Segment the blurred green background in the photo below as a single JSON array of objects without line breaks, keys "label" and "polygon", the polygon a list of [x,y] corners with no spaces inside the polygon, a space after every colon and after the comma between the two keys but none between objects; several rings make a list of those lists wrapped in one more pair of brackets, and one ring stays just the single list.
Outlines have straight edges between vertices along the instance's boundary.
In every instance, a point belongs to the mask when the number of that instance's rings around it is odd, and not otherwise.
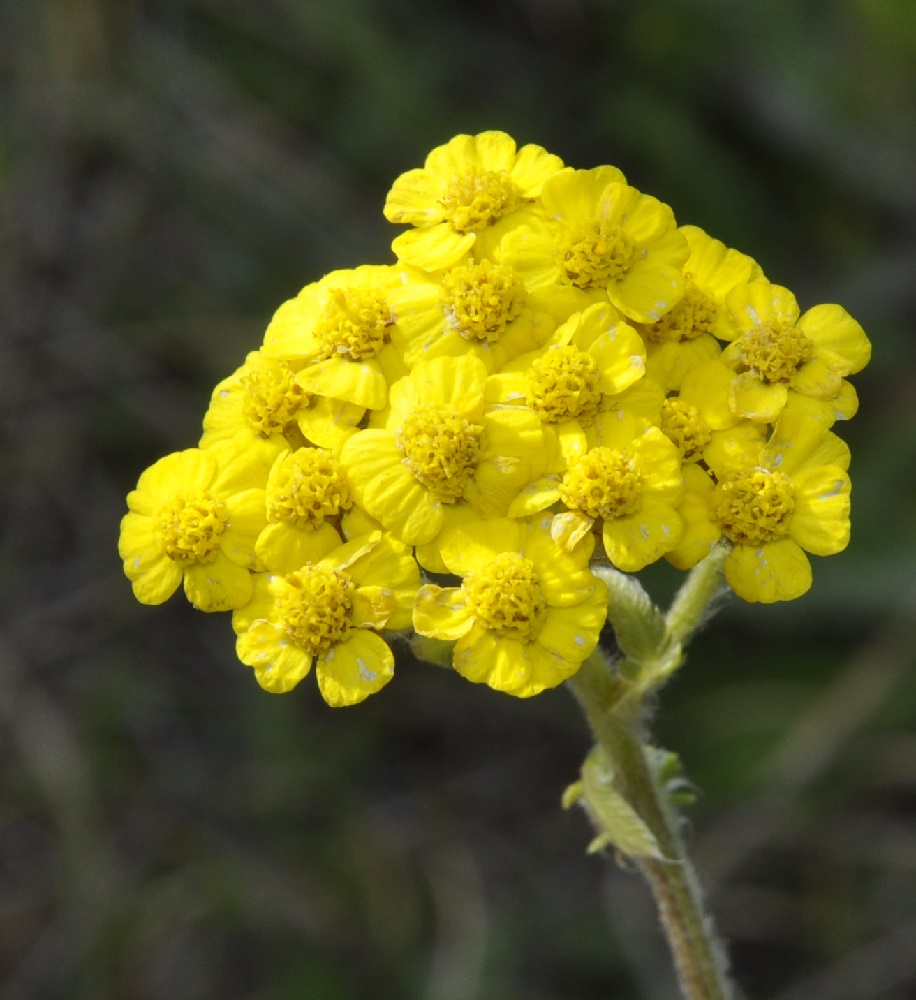
[{"label": "blurred green background", "polygon": [[[116,555],[117,526],[138,473],[162,454],[195,444],[211,387],[257,345],[273,309],[328,269],[391,259],[381,206],[391,181],[457,132],[497,128],[546,147],[579,168],[614,162],[636,186],[671,203],[678,217],[757,257],[771,279],[793,288],[803,306],[837,300],[862,322],[874,342],[875,360],[856,380],[862,410],[841,432],[853,447],[854,539],[845,555],[816,561],[814,590],[791,606],[727,606],[695,643],[687,667],[663,694],[657,712],[658,741],[680,753],[699,792],[686,831],[742,986],[754,1000],[909,1000],[916,995],[916,23],[912,0],[780,0],[758,5],[716,0],[437,0],[4,0],[0,23],[0,1000],[291,1000],[593,1000],[674,997],[676,986],[639,876],[583,852],[590,833],[583,815],[561,813],[558,801],[588,746],[584,726],[564,690],[522,703],[406,661],[386,691],[355,710],[327,710],[310,681],[286,698],[265,695],[235,658],[229,622],[174,601],[156,610],[135,604]],[[657,598],[670,593],[676,574],[659,569],[645,578]]]}]

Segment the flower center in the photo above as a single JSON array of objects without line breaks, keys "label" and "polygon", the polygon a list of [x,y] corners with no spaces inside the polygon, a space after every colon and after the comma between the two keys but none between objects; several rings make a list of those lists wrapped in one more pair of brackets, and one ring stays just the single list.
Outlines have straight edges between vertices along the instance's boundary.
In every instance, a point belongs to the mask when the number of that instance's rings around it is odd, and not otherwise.
[{"label": "flower center", "polygon": [[326,652],[334,645],[344,639],[350,630],[352,619],[352,595],[357,585],[343,572],[319,565],[309,565],[284,577],[275,577],[272,586],[277,612],[281,623],[288,637],[313,656]]},{"label": "flower center", "polygon": [[693,283],[689,281],[687,291],[682,299],[668,312],[655,323],[640,327],[647,341],[654,343],[679,342],[693,339],[712,332],[715,321],[717,308],[714,300],[698,289]]},{"label": "flower center", "polygon": [[559,486],[560,498],[568,508],[580,511],[594,519],[609,520],[634,514],[641,510],[643,497],[643,482],[632,456],[623,451],[602,446],[592,449],[567,469]]},{"label": "flower center", "polygon": [[300,408],[309,401],[308,394],[294,381],[294,373],[285,361],[266,361],[242,378],[244,390],[243,413],[254,432],[264,437],[283,432]]},{"label": "flower center", "polygon": [[767,383],[785,382],[793,376],[801,365],[810,360],[814,352],[814,346],[810,339],[794,325],[783,329],[776,325],[764,324],[744,333],[742,340],[744,364]]},{"label": "flower center", "polygon": [[522,311],[525,289],[512,268],[485,260],[479,263],[470,263],[453,268],[443,279],[441,297],[447,325],[456,330],[467,340],[495,342],[504,330]]},{"label": "flower center", "polygon": [[465,576],[462,586],[469,606],[478,624],[498,635],[523,641],[531,641],[536,637],[544,622],[547,606],[538,583],[538,577],[531,560],[515,552],[498,553],[487,565]]},{"label": "flower center", "polygon": [[192,496],[176,496],[165,503],[156,513],[154,531],[157,544],[168,557],[176,562],[195,563],[208,563],[214,560],[218,551],[221,537],[229,524],[229,513],[227,504],[204,491]]},{"label": "flower center", "polygon": [[473,168],[451,180],[440,202],[446,219],[457,233],[477,232],[516,209],[520,200],[520,194],[515,184],[505,171],[493,171]]},{"label": "flower center", "polygon": [[457,415],[451,407],[441,404],[433,404],[421,410],[415,410],[407,416],[397,435],[397,443],[412,474],[433,496],[435,500],[450,503],[462,496],[468,479],[472,476],[480,456],[483,427]]},{"label": "flower center", "polygon": [[701,458],[703,450],[711,439],[711,432],[695,406],[677,397],[668,397],[663,404],[661,414],[661,430],[680,450],[682,458],[686,461],[695,461]]},{"label": "flower center", "polygon": [[595,420],[601,399],[599,367],[592,357],[574,347],[568,345],[549,350],[533,362],[529,370],[525,403],[546,423],[554,423],[576,418],[586,426]]},{"label": "flower center", "polygon": [[266,509],[268,521],[288,523],[298,528],[318,528],[326,519],[335,517],[343,510],[351,508],[352,503],[342,466],[333,456],[314,448],[301,448],[277,459],[271,469],[266,490]]},{"label": "flower center", "polygon": [[388,340],[388,327],[394,322],[385,297],[373,288],[351,286],[344,289],[332,289],[312,334],[321,346],[324,358],[340,357],[353,361],[360,361],[375,357]]},{"label": "flower center", "polygon": [[603,286],[623,275],[630,268],[636,254],[635,244],[620,226],[606,221],[594,221],[582,229],[572,233],[560,256],[560,267],[568,282],[581,288]]},{"label": "flower center", "polygon": [[713,497],[713,510],[725,535],[737,544],[758,545],[782,539],[788,534],[788,521],[795,507],[794,487],[788,477],[779,472],[755,469],[751,471],[734,474],[717,485]]}]

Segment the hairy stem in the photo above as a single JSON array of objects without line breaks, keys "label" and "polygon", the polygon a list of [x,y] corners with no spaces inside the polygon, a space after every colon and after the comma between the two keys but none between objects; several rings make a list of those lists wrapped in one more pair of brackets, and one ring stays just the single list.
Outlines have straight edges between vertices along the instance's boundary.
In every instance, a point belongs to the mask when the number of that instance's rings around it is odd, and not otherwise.
[{"label": "hairy stem", "polygon": [[585,714],[596,741],[610,763],[614,790],[624,797],[654,837],[658,847],[657,856],[635,858],[648,880],[657,903],[659,915],[675,961],[683,994],[686,1000],[730,1000],[733,994],[726,970],[725,953],[714,932],[711,920],[705,913],[699,883],[678,830],[678,823],[654,772],[645,748],[637,735],[633,721],[620,718],[614,711],[616,685],[608,664],[599,652],[585,660],[579,672],[568,682]]}]

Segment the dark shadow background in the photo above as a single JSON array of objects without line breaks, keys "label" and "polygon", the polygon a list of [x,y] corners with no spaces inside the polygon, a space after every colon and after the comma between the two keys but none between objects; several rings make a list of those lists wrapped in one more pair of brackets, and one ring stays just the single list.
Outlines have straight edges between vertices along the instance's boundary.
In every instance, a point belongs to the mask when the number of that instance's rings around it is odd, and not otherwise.
[{"label": "dark shadow background", "polygon": [[[558,807],[588,744],[584,726],[563,690],[522,703],[406,661],[386,691],[355,710],[327,710],[310,680],[286,698],[265,695],[235,658],[229,621],[194,612],[178,599],[157,610],[135,604],[115,553],[119,519],[139,472],[162,454],[195,444],[211,387],[257,345],[273,309],[329,269],[390,260],[382,203],[391,181],[455,133],[498,127],[584,168],[614,162],[636,186],[672,204],[678,217],[757,257],[771,279],[794,289],[803,306],[838,300],[863,323],[875,346],[874,362],[857,380],[862,411],[840,431],[853,446],[854,536],[846,554],[817,562],[812,593],[786,607],[728,606],[702,636],[658,707],[658,741],[679,751],[700,792],[686,829],[741,984],[755,1000],[903,1000],[916,996],[916,520],[916,25],[910,0],[785,0],[745,5],[723,0],[438,0],[8,0],[0,6],[0,946],[0,1000],[338,1000],[598,1000],[676,995],[645,887],[606,858],[586,857],[587,821]],[[657,569],[645,579],[662,600],[677,576]]]}]

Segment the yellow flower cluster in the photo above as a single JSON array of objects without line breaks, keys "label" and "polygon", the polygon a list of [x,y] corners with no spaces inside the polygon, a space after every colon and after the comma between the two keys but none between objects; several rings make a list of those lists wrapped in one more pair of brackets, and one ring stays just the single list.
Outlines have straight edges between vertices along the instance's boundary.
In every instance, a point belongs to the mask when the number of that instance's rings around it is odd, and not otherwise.
[{"label": "yellow flower cluster", "polygon": [[607,587],[591,570],[600,561],[630,574],[663,557],[681,570],[695,566],[719,540],[729,547],[724,574],[734,591],[745,600],[771,602],[799,597],[812,583],[808,556],[837,553],[849,536],[849,451],[830,427],[855,413],[858,398],[846,378],[867,364],[871,347],[861,327],[837,304],[801,311],[791,291],[769,282],[755,261],[691,226],[678,226],[670,207],[630,186],[617,168],[574,169],[536,145],[522,146],[496,131],[455,137],[395,181],[383,209],[388,220],[410,226],[392,241],[397,263],[333,271],[278,308],[257,351],[214,390],[198,447],[167,456],[142,474],[121,527],[120,554],[139,601],[160,604],[182,584],[189,600],[204,611],[231,610],[239,657],[269,691],[289,691],[315,666],[320,692],[331,705],[355,704],[388,683],[394,663],[388,640],[405,630],[453,644],[452,663],[463,677],[518,696],[533,695],[570,677],[594,648],[606,617]]}]

